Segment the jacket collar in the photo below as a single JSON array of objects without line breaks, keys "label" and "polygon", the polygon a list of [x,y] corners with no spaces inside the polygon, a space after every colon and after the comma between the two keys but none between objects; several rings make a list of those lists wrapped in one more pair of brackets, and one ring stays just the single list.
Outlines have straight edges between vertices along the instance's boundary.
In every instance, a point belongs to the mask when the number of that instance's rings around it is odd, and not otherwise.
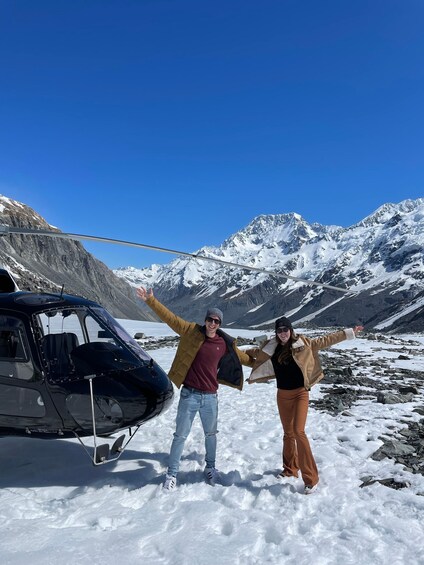
[{"label": "jacket collar", "polygon": [[303,340],[301,336],[297,336],[297,340],[292,344],[292,349],[304,347],[305,346],[305,342]]},{"label": "jacket collar", "polygon": [[267,341],[265,344],[262,349],[263,352],[270,356],[272,356],[278,344],[276,336]]}]

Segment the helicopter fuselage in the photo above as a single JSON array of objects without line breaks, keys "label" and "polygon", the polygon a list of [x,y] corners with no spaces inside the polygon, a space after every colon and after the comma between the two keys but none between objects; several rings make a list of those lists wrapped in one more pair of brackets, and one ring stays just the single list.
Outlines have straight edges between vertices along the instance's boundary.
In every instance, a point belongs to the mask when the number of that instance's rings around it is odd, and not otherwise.
[{"label": "helicopter fuselage", "polygon": [[158,365],[106,310],[94,302],[70,295],[24,292],[0,293],[0,435],[17,435],[49,438],[100,435],[109,435],[121,430],[140,425],[163,412],[172,403],[173,387],[166,374]]}]

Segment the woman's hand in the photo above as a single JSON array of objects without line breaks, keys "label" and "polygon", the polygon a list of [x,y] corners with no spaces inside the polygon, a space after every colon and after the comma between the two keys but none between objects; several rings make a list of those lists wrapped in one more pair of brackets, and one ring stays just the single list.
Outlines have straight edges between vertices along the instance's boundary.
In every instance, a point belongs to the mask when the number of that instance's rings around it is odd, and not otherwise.
[{"label": "woman's hand", "polygon": [[146,301],[148,298],[153,296],[153,290],[151,289],[150,288],[148,292],[144,287],[140,287],[136,289],[137,296],[141,299],[141,300]]},{"label": "woman's hand", "polygon": [[364,327],[359,325],[360,326],[356,326],[353,328],[353,332],[355,333],[355,335],[360,332],[364,329]]}]

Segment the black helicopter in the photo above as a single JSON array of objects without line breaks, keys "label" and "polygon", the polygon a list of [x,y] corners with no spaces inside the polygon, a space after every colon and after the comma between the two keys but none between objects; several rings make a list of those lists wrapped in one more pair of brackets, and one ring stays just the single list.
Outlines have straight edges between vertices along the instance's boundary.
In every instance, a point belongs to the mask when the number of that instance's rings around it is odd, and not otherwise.
[{"label": "black helicopter", "polygon": [[[166,374],[159,366],[104,308],[94,302],[78,297],[64,294],[23,292],[18,290],[15,281],[8,271],[0,268],[0,435],[27,436],[44,438],[77,437],[96,466],[117,459],[142,424],[164,411],[172,403],[173,387]],[[0,236],[12,233],[119,244],[168,253],[221,264],[227,267],[263,273],[278,277],[347,293],[346,289],[252,266],[236,264],[213,257],[189,253],[144,244],[94,236],[0,225]],[[99,437],[106,437],[123,430],[128,430],[128,437],[122,434],[111,446],[107,443],[98,444]],[[91,455],[81,438],[94,436],[94,451]]]},{"label": "black helicopter", "polygon": [[[94,302],[79,297],[63,294],[25,292],[19,291],[13,278],[7,270],[0,268],[0,435],[27,436],[42,438],[77,437],[95,465],[115,460],[120,456],[140,426],[166,409],[173,400],[173,387],[166,374],[159,366],[106,310]],[[107,436],[123,430],[128,430],[110,446],[108,442],[99,443],[99,437]],[[87,449],[81,437],[94,436],[94,451]]]}]

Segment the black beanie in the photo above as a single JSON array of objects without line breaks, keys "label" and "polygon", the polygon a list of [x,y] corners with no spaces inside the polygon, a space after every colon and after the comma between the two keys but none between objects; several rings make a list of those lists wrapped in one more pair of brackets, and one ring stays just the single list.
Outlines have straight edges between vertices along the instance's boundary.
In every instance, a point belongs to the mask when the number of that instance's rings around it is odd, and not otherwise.
[{"label": "black beanie", "polygon": [[289,328],[291,330],[293,329],[291,321],[286,317],[280,317],[282,318],[278,318],[275,322],[275,330],[276,332],[278,328],[285,326]]}]

